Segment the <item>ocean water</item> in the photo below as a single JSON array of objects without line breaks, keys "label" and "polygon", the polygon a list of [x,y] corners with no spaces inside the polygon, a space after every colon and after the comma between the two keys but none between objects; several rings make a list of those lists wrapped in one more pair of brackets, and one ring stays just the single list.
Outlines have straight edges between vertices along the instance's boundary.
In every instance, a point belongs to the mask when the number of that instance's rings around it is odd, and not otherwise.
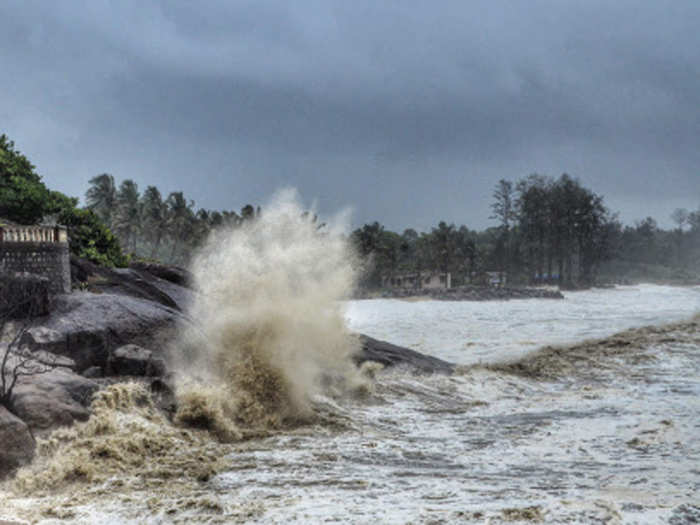
[{"label": "ocean water", "polygon": [[[700,518],[700,339],[697,322],[650,330],[631,330],[611,339],[612,334],[646,325],[666,325],[688,319],[700,312],[700,289],[646,285],[565,294],[565,300],[518,300],[499,302],[457,302],[378,300],[348,301],[343,308],[349,328],[461,364],[454,376],[417,376],[405,370],[376,371],[373,384],[366,396],[346,397],[314,396],[315,421],[232,444],[203,443],[189,437],[190,448],[182,447],[182,465],[215,460],[220,464],[214,475],[191,479],[178,472],[177,448],[170,451],[156,476],[156,466],[116,468],[107,476],[67,483],[58,488],[5,488],[0,494],[0,517],[42,522],[127,523],[533,523],[696,523]],[[557,353],[537,350],[547,345],[574,345]],[[147,415],[150,431],[166,423]],[[176,448],[179,431],[167,427]],[[602,344],[589,341],[607,337]]]},{"label": "ocean water", "polygon": [[700,311],[700,287],[673,287],[642,284],[637,286],[623,286],[612,289],[600,289],[565,293],[566,300],[537,299],[481,302],[409,301],[381,299],[349,302],[346,314],[350,327],[354,330],[454,362],[464,364],[505,359],[520,356],[524,352],[549,344],[566,344],[586,339],[603,337],[628,328],[676,321]]}]

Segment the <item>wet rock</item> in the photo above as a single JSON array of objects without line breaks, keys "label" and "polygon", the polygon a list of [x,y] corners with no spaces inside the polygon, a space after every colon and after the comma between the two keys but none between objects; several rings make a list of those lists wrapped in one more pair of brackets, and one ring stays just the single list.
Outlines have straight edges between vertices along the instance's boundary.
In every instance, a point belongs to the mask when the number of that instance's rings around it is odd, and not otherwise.
[{"label": "wet rock", "polygon": [[540,298],[555,299],[563,299],[564,297],[559,290],[554,290],[542,288],[510,288],[506,287],[500,288],[496,287],[468,285],[446,289],[390,289],[381,291],[381,297],[388,298],[398,298],[421,297],[435,300],[458,301],[481,301]]},{"label": "wet rock", "polygon": [[152,351],[133,344],[128,344],[114,350],[109,360],[107,371],[112,375],[147,376],[159,376],[165,374],[165,363],[163,359],[154,356]]},{"label": "wet rock", "polygon": [[[177,274],[177,270],[184,272],[186,271],[159,265],[147,265],[124,269],[116,269],[99,266],[84,259],[71,257],[71,269],[73,281],[88,291],[95,293],[106,293],[114,295],[124,295],[158,303],[164,306],[178,310],[183,310],[183,304],[189,297],[185,287],[178,284],[173,281],[159,277],[161,275]],[[180,279],[174,279],[181,282],[185,280],[184,276]],[[149,267],[153,270],[155,274],[150,272]],[[158,272],[156,268],[162,269]]]},{"label": "wet rock", "polygon": [[78,371],[94,366],[106,368],[111,350],[127,344],[135,344],[149,348],[163,348],[162,342],[172,335],[180,322],[191,323],[189,319],[177,310],[152,301],[123,295],[74,292],[69,295],[56,296],[55,307],[49,316],[41,320],[41,325],[30,328],[20,342],[34,351],[43,350],[74,359]]},{"label": "wet rock", "polygon": [[418,372],[423,373],[439,373],[450,374],[454,372],[455,365],[446,361],[383,341],[378,340],[365,335],[360,335],[361,351],[353,357],[357,365],[367,361],[371,361],[378,362],[387,367],[402,365],[409,367]]},{"label": "wet rock", "polygon": [[166,414],[168,418],[172,420],[177,410],[177,400],[172,382],[172,378],[164,377],[155,379],[150,383],[149,388],[156,407]]},{"label": "wet rock", "polygon": [[97,366],[93,366],[88,368],[82,372],[82,376],[88,378],[100,378],[104,376],[104,373],[102,368]]},{"label": "wet rock", "polygon": [[69,425],[76,421],[83,421],[88,419],[89,415],[88,407],[93,394],[98,388],[98,384],[75,373],[65,370],[55,369],[39,375],[21,377],[14,390],[13,405],[14,412],[34,431],[50,430],[58,426]]},{"label": "wet rock", "polygon": [[35,442],[27,425],[20,419],[0,404],[0,479],[10,474],[19,467],[30,462],[34,456]]},{"label": "wet rock", "polygon": [[188,271],[182,268],[149,262],[138,261],[130,264],[129,268],[142,272],[146,272],[154,276],[182,287],[189,288],[192,286],[193,278],[192,274]]}]

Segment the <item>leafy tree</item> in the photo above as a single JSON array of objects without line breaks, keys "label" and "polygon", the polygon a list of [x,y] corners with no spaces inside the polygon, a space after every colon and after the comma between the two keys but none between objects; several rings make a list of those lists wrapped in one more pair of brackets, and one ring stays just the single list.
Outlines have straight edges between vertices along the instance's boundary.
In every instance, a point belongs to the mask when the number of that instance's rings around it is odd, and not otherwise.
[{"label": "leafy tree", "polygon": [[72,208],[66,208],[58,216],[58,222],[68,227],[71,253],[78,257],[85,258],[97,264],[108,266],[126,267],[130,259],[123,254],[118,240],[93,211],[88,209]]},{"label": "leafy tree", "polygon": [[491,206],[493,213],[490,218],[498,220],[501,231],[501,238],[497,244],[499,255],[500,263],[498,267],[505,270],[508,275],[512,277],[513,247],[512,243],[511,224],[516,218],[514,190],[513,183],[502,178],[497,184],[493,194],[493,202]]},{"label": "leafy tree", "polygon": [[14,144],[4,134],[0,136],[0,216],[17,223],[26,224],[35,224],[46,214],[49,197],[49,192],[38,174],[34,172],[34,167],[25,156],[15,149]]},{"label": "leafy tree", "polygon": [[240,213],[241,219],[245,221],[254,219],[256,215],[256,213],[255,209],[252,205],[248,204],[241,209],[241,215]]}]

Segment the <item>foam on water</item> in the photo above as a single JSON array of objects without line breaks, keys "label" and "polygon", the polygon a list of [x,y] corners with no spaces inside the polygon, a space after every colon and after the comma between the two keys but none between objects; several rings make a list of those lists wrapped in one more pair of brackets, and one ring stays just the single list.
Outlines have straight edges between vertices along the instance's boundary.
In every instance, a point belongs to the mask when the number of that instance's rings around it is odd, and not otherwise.
[{"label": "foam on water", "polygon": [[[352,287],[352,260],[340,238],[321,235],[288,195],[243,230],[212,239],[195,268],[201,296],[193,308],[193,317],[204,319],[201,331],[186,333],[176,350],[180,407],[173,423],[158,412],[142,386],[118,384],[97,395],[90,421],[56,432],[40,445],[39,459],[0,492],[0,517],[45,521],[136,523],[145,521],[231,523],[304,523],[328,520],[351,523],[552,522],[690,522],[698,517],[700,433],[700,340],[698,319],[665,327],[614,333],[640,324],[665,323],[689,317],[700,309],[700,289],[645,286],[567,294],[565,301],[532,300],[486,303],[338,301]],[[333,396],[364,381],[348,359],[355,346],[344,319],[356,330],[463,364],[454,376],[421,376],[365,364],[363,376],[376,378],[364,397]],[[533,351],[539,347],[595,337],[605,340]]]},{"label": "foam on water", "polygon": [[536,299],[480,302],[428,301],[415,302],[393,299],[363,300],[349,302],[346,316],[351,329],[461,364],[498,361],[515,358],[524,352],[549,344],[567,344],[591,338],[604,337],[625,329],[652,324],[662,324],[684,319],[700,310],[700,287],[673,287],[672,286],[642,285],[564,293],[566,300]]}]

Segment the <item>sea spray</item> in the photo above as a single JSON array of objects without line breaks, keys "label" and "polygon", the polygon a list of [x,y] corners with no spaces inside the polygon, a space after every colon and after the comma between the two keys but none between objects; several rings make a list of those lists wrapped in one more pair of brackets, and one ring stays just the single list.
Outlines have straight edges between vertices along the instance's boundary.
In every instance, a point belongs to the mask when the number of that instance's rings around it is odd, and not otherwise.
[{"label": "sea spray", "polygon": [[174,361],[181,380],[178,386],[179,408],[176,420],[213,429],[218,434],[236,435],[229,423],[220,421],[222,417],[248,428],[274,428],[283,424],[307,419],[313,415],[311,398],[331,387],[354,387],[360,384],[360,376],[349,359],[358,343],[347,331],[340,301],[351,293],[355,278],[354,258],[335,221],[321,229],[313,215],[304,211],[293,190],[279,192],[259,216],[230,230],[214,232],[193,261],[192,268],[197,295],[189,313],[200,326],[184,333]]},{"label": "sea spray", "polygon": [[[172,421],[156,405],[144,384],[115,384],[95,394],[89,420],[55,432],[39,441],[35,462],[20,470],[9,486],[19,499],[30,494],[43,502],[39,507],[17,512],[28,519],[69,517],[88,508],[98,497],[112,502],[119,508],[136,504],[129,494],[147,491],[151,496],[137,505],[146,505],[153,515],[218,514],[226,517],[240,511],[231,504],[210,503],[208,490],[202,484],[235,461],[233,453],[246,444],[220,444],[268,434],[272,429],[302,422],[314,422],[336,430],[353,427],[349,413],[333,399],[338,394],[365,392],[368,387],[368,365],[359,371],[350,358],[360,343],[346,328],[341,300],[351,292],[355,276],[354,256],[334,223],[321,229],[311,215],[304,213],[293,192],[283,192],[257,217],[233,230],[216,232],[194,259],[193,270],[197,295],[189,313],[195,321],[174,345],[172,366],[176,377],[177,411]],[[261,512],[259,506],[243,507],[241,513]],[[87,486],[75,496],[75,483]]]}]

